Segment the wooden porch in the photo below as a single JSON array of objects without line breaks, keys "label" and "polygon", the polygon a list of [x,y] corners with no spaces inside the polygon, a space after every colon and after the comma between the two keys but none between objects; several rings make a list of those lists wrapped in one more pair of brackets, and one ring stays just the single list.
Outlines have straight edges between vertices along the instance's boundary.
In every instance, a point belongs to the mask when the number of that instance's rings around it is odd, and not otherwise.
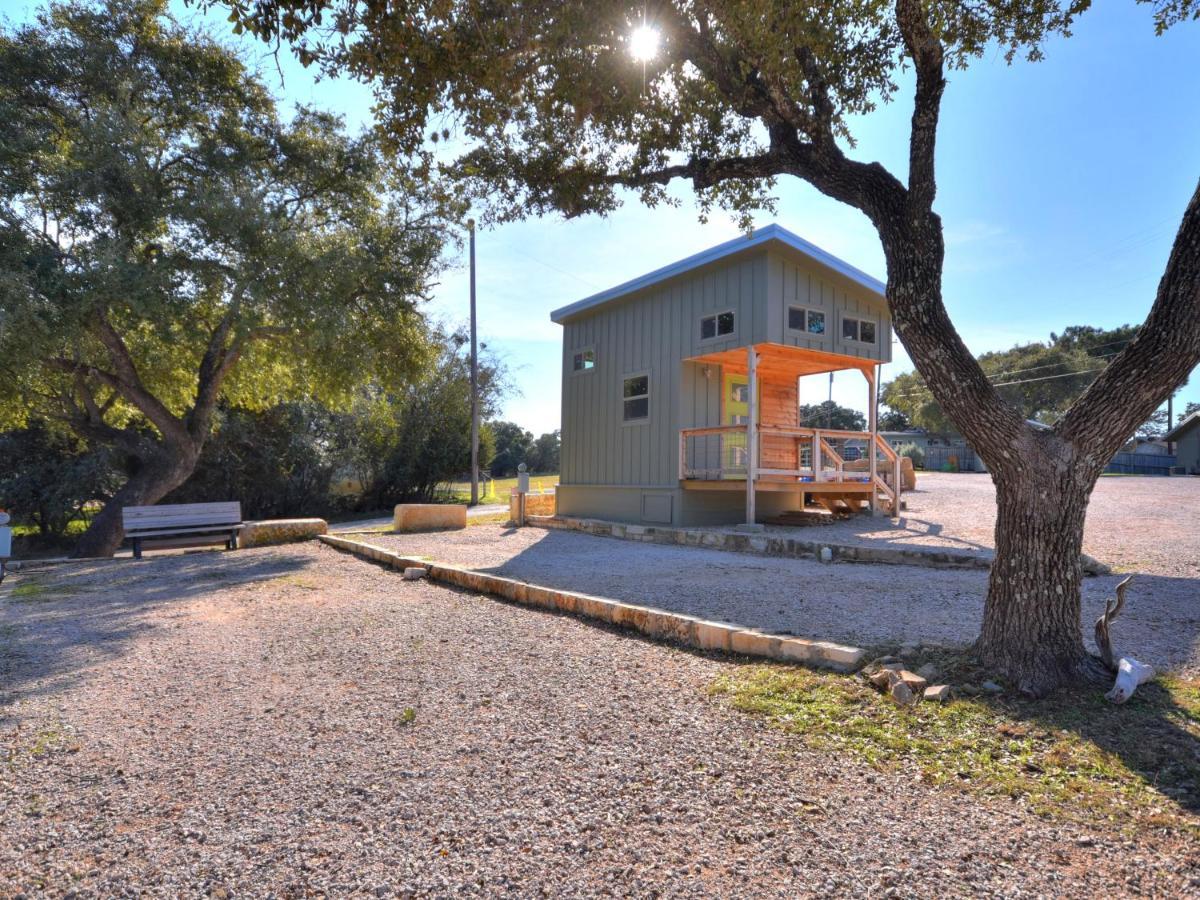
[{"label": "wooden porch", "polygon": [[[801,509],[809,498],[832,512],[858,511],[865,504],[875,513],[885,511],[895,517],[900,509],[901,477],[899,456],[877,433],[878,363],[872,360],[775,344],[761,344],[692,358],[689,362],[720,366],[723,379],[744,374],[746,391],[736,392],[738,415],[730,416],[723,388],[721,418],[726,424],[681,429],[679,435],[679,479],[682,489],[700,491],[745,492],[747,523],[755,523],[755,492],[793,492]],[[868,391],[868,430],[863,432],[802,426],[799,414],[799,380],[802,376],[853,369],[863,373]],[[862,461],[845,459],[851,446],[862,452]]]}]

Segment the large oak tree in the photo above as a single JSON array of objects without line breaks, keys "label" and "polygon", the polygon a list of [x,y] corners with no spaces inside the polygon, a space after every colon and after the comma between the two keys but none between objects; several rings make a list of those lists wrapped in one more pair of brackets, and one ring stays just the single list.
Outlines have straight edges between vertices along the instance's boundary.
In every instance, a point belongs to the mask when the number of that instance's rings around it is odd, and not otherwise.
[{"label": "large oak tree", "polygon": [[[666,200],[666,186],[677,179],[691,183],[701,202],[747,212],[763,202],[775,178],[794,176],[864,213],[877,229],[887,264],[887,295],[896,331],[937,401],[984,459],[997,485],[996,552],[978,647],[985,661],[1035,695],[1099,670],[1082,640],[1079,560],[1087,501],[1102,467],[1200,359],[1200,189],[1188,204],[1151,312],[1136,337],[1052,427],[1034,427],[999,395],[952,325],[941,294],[945,239],[937,211],[936,144],[946,74],[990,49],[1037,58],[1047,37],[1065,33],[1090,0],[831,0],[827,2],[664,0],[649,3],[602,0],[395,0],[386,4],[356,0],[226,0],[238,24],[267,39],[289,39],[301,57],[373,82],[380,91],[381,127],[401,153],[426,152],[483,199],[499,219],[556,211],[571,215],[612,210],[627,187],[651,205]],[[855,156],[849,122],[887,102],[912,104],[906,173]],[[630,64],[630,37],[644,17],[663,37],[659,54],[643,66]],[[1200,12],[1193,0],[1155,0],[1160,28]],[[912,96],[900,97],[897,77],[904,68],[914,72]]]},{"label": "large oak tree", "polygon": [[284,120],[264,84],[237,55],[202,31],[182,26],[166,14],[166,0],[109,0],[99,5],[76,3],[49,6],[34,24],[0,35],[0,345],[0,419],[10,426],[31,415],[53,417],[87,440],[117,446],[132,462],[133,473],[77,546],[77,555],[110,555],[121,542],[120,507],[155,502],[189,478],[208,435],[219,398],[256,409],[289,397],[313,396],[334,405],[367,377],[384,386],[405,382],[429,357],[426,329],[416,307],[438,266],[441,243],[437,220],[369,140],[348,137],[335,116],[304,109]]}]

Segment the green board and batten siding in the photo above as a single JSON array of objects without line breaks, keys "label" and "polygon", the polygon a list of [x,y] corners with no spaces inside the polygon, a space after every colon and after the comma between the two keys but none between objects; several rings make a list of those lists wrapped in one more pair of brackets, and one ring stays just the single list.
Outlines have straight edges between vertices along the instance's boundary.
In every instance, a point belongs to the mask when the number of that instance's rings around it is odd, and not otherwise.
[{"label": "green board and batten siding", "polygon": [[[586,308],[567,307],[555,314],[564,329],[562,365],[562,452],[558,507],[559,513],[633,522],[671,522],[677,525],[736,520],[736,496],[703,496],[680,490],[678,478],[679,428],[720,425],[720,374],[684,359],[769,341],[888,361],[891,333],[883,300],[836,272],[830,271],[790,248],[770,243],[753,246]],[[649,376],[649,418],[644,423],[623,422],[623,380],[642,373]],[[824,337],[792,333],[787,329],[787,306],[793,302],[827,311],[827,325]],[[868,317],[878,325],[875,349],[841,341],[841,314]],[[700,318],[729,310],[735,313],[734,333],[702,341]],[[579,372],[573,370],[576,353],[594,351],[594,368]]]}]

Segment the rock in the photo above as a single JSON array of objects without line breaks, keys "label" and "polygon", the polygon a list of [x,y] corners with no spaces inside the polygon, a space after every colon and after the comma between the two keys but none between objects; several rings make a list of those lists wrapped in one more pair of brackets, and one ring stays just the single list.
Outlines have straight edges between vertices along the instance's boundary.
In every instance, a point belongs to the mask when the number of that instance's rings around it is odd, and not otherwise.
[{"label": "rock", "polygon": [[427,569],[420,567],[406,567],[403,571],[403,580],[410,581],[419,580],[427,576]]},{"label": "rock", "polygon": [[831,548],[827,547],[821,547],[819,554],[819,558],[822,563],[832,563],[833,555]]},{"label": "rock", "polygon": [[904,681],[898,681],[891,686],[890,695],[893,701],[900,705],[906,706],[911,705],[917,701],[911,688]]},{"label": "rock", "polygon": [[931,681],[937,678],[939,674],[938,668],[932,663],[927,663],[917,669],[915,673],[929,681]]},{"label": "rock", "polygon": [[947,685],[939,685],[926,687],[923,694],[924,700],[935,702],[944,702],[950,699],[950,687]]},{"label": "rock", "polygon": [[867,677],[869,682],[881,690],[889,690],[891,686],[890,670],[883,669]]},{"label": "rock", "polygon": [[902,644],[899,650],[899,655],[902,657],[910,657],[915,655],[920,651],[921,645],[917,642],[907,642]]},{"label": "rock", "polygon": [[989,680],[984,682],[980,685],[980,689],[985,693],[996,694],[1003,693],[1003,687],[993,681]]},{"label": "rock", "polygon": [[1105,576],[1113,574],[1111,567],[1099,561],[1093,557],[1087,554],[1081,554],[1080,559],[1082,569],[1085,575],[1094,576]]},{"label": "rock", "polygon": [[914,694],[918,694],[924,691],[928,683],[926,679],[917,674],[907,670],[902,670],[897,673],[898,679],[907,685]]}]

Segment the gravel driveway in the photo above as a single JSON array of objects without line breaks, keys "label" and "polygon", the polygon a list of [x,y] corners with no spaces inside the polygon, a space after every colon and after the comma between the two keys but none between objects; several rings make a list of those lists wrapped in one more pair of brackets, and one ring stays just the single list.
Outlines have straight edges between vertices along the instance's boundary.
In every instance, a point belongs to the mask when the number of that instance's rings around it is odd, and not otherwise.
[{"label": "gravel driveway", "polygon": [[1200,886],[1194,845],[1149,835],[1136,843],[1043,822],[1012,801],[986,801],[925,785],[909,772],[879,774],[846,757],[806,752],[792,738],[707,698],[706,686],[738,664],[638,640],[573,620],[419,582],[315,545],[59,567],[42,593],[14,603],[15,577],[0,589],[0,895],[143,896],[497,895],[542,896],[1120,896],[1136,892],[1180,896]]},{"label": "gravel driveway", "polygon": [[[986,589],[987,572],[851,563],[824,565],[813,560],[773,558],[718,550],[639,543],[567,531],[475,525],[463,531],[415,535],[369,535],[363,539],[408,554],[484,570],[551,587],[568,589],[783,633],[868,646],[894,640],[966,645],[978,635]],[[1200,574],[1186,576],[1142,573],[1130,588],[1127,610],[1112,629],[1118,651],[1167,669],[1200,674]],[[1084,620],[1089,623],[1099,616],[1121,577],[1097,577],[1084,580]],[[820,529],[807,528],[809,540]]]},{"label": "gravel driveway", "polygon": [[[1090,501],[1085,530],[1084,551],[1114,567],[1166,576],[1200,577],[1200,477],[1106,476],[1099,479]],[[907,507],[897,525],[863,516],[819,528],[820,533],[839,543],[870,544],[910,548],[940,548],[990,555],[994,546],[995,490],[989,474],[921,473],[918,477],[918,490],[904,495]],[[814,539],[818,528],[790,529],[806,539]]]}]

